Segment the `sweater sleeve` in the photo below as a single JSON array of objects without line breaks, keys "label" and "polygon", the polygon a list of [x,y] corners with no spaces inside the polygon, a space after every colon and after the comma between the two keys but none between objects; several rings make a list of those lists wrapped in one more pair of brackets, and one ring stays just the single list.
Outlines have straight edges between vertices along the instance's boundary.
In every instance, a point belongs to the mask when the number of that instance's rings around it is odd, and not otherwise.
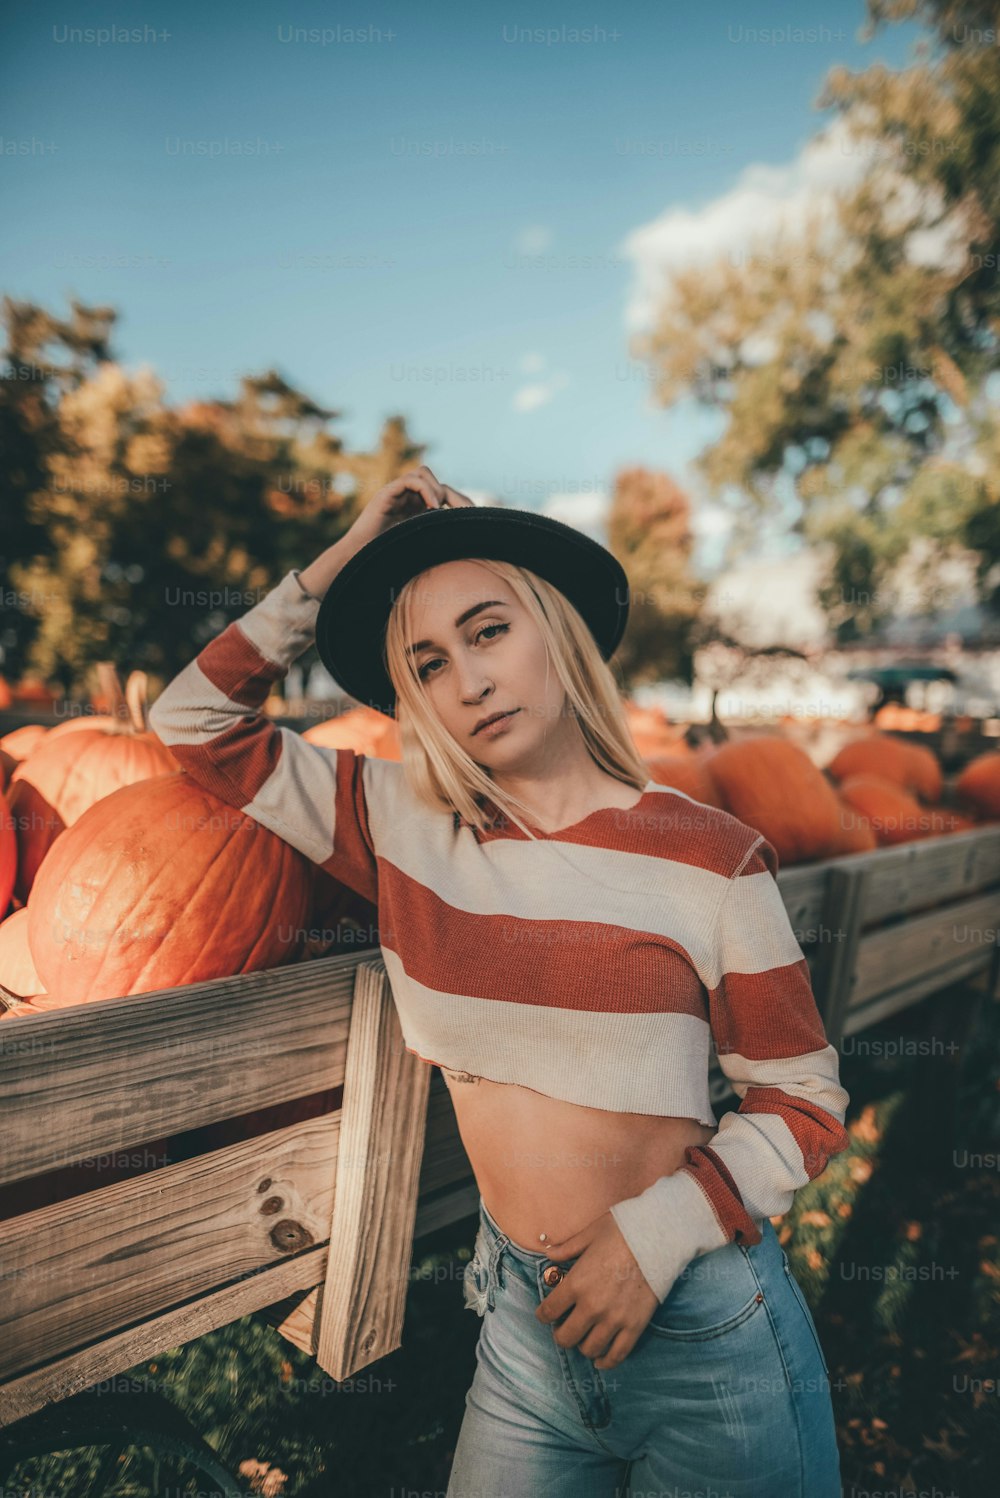
[{"label": "sweater sleeve", "polygon": [[776,880],[778,861],[774,847],[760,836],[728,883],[719,907],[712,970],[703,975],[709,999],[710,1028],[721,1068],[741,1101],[739,1108],[724,1115],[710,1143],[685,1149],[683,1165],[639,1194],[610,1208],[646,1280],[662,1302],[689,1260],[733,1241],[748,1246],[761,1242],[764,1218],[786,1212],[799,1188],[822,1173],[830,1159],[850,1145],[844,1125],[849,1096],[840,1084],[837,1048],[828,1043],[812,990],[806,960],[797,941]]},{"label": "sweater sleeve", "polygon": [[284,679],[292,663],[313,643],[320,601],[305,591],[293,569],[241,618],[229,624],[168,684],[150,708],[149,724],[190,776],[218,799],[244,812],[374,904],[377,899],[377,866],[366,801],[367,757],[350,750],[313,745],[294,730],[272,723],[261,710],[274,684]]}]

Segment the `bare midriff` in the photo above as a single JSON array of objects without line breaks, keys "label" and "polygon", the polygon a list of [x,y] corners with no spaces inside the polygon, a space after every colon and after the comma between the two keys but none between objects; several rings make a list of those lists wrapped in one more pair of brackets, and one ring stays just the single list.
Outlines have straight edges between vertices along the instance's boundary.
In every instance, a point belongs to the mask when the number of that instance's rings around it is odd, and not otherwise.
[{"label": "bare midriff", "polygon": [[671,1174],[683,1163],[685,1148],[709,1142],[719,1129],[686,1117],[659,1117],[629,1112],[613,1112],[566,1102],[516,1084],[500,1083],[442,1067],[441,1071],[450,1092],[461,1137],[487,1211],[516,1246],[544,1254],[546,1240],[553,1243],[568,1238],[618,1202],[642,1192],[661,1176]]}]

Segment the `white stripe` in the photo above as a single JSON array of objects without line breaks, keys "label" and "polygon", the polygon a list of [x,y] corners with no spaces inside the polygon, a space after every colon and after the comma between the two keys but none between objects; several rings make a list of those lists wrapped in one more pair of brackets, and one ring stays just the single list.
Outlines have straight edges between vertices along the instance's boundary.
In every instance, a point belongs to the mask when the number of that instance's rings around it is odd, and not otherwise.
[{"label": "white stripe", "polygon": [[708,1095],[709,1026],[698,1017],[680,1014],[619,1014],[573,1010],[431,990],[408,976],[396,951],[381,947],[406,1046],[428,1060],[492,1080],[528,1086],[548,1096],[599,1109],[663,1116],[692,1117],[713,1128],[717,1122]]},{"label": "white stripe", "polygon": [[[707,1146],[719,1157],[731,1174],[747,1212],[755,1218],[786,1213],[792,1203],[794,1193],[811,1179],[803,1159],[802,1149],[788,1125],[780,1115],[772,1113],[744,1114],[732,1111],[723,1115],[717,1133]],[[820,1174],[818,1160],[812,1174]]]},{"label": "white stripe", "polygon": [[803,959],[804,954],[795,936],[780,889],[769,871],[735,876],[729,883],[719,920],[718,941],[703,980],[710,989],[718,987],[724,973],[733,972],[755,974],[795,964]]},{"label": "white stripe", "polygon": [[814,1103],[831,1113],[843,1124],[850,1099],[848,1092],[839,1084],[839,1054],[831,1043],[821,1049],[791,1057],[768,1057],[762,1060],[751,1060],[735,1052],[718,1053],[718,1061],[738,1097],[742,1100],[750,1086],[779,1088],[791,1097]]},{"label": "white stripe", "polygon": [[236,621],[239,628],[264,658],[287,669],[315,640],[315,631],[320,601],[306,598],[290,571],[265,595],[262,600]]},{"label": "white stripe", "polygon": [[669,859],[607,848],[544,840],[535,842],[501,838],[478,844],[470,828],[455,829],[450,814],[434,815],[416,801],[401,775],[390,785],[383,782],[379,799],[368,800],[373,841],[380,856],[413,880],[428,886],[451,908],[473,915],[498,915],[530,921],[594,922],[646,932],[675,940],[691,958],[698,975],[712,966],[716,911],[728,881],[718,873]]}]

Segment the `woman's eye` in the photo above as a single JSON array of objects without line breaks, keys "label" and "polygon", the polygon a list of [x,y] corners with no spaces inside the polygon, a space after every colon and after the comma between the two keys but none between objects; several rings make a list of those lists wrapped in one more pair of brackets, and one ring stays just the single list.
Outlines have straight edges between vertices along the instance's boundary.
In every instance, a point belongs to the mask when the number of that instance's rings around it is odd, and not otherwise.
[{"label": "woman's eye", "polygon": [[[504,633],[511,627],[506,623],[496,623],[484,626],[478,631],[475,637],[476,642],[490,631],[497,630]],[[420,680],[425,680],[431,666],[436,665],[441,658],[432,658],[419,668],[418,673]]]}]

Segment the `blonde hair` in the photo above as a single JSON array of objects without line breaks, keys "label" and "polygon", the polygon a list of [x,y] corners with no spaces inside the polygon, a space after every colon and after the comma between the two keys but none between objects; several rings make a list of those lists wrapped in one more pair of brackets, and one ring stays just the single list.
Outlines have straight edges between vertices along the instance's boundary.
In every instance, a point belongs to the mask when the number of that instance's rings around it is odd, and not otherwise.
[{"label": "blonde hair", "polygon": [[[607,774],[637,789],[644,789],[650,777],[629,730],[618,682],[585,621],[567,597],[548,581],[522,566],[491,559],[470,558],[506,583],[540,630],[548,658],[565,690],[568,711],[574,716],[590,756]],[[399,728],[404,772],[415,795],[435,809],[447,808],[481,831],[490,824],[479,801],[486,796],[531,839],[534,835],[517,814],[533,815],[530,808],[500,786],[445,729],[433,710],[406,641],[412,637],[412,605],[419,574],[404,585],[395,600],[387,623],[383,657],[397,696],[396,715]]]}]

